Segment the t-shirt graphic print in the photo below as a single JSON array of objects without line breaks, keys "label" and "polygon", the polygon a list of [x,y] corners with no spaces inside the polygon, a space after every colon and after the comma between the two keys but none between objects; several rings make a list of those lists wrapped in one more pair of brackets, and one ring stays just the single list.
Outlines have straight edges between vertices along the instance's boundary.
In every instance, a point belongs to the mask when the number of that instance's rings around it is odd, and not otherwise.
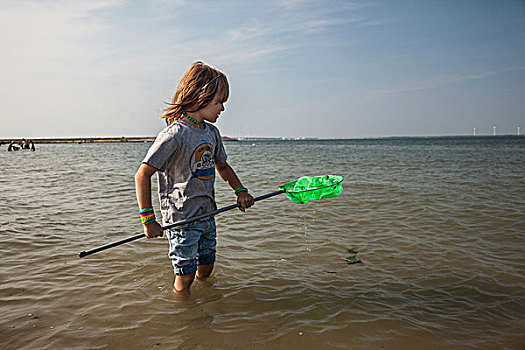
[{"label": "t-shirt graphic print", "polygon": [[192,177],[201,179],[202,180],[210,180],[214,178],[215,172],[215,168],[214,151],[213,146],[207,143],[203,143],[197,147],[191,158],[191,162],[190,166],[192,173]]}]

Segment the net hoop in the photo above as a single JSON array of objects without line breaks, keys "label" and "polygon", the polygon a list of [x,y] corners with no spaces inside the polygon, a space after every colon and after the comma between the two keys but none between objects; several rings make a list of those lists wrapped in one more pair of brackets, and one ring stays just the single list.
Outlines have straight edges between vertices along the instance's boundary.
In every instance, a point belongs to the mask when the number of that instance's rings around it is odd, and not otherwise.
[{"label": "net hoop", "polygon": [[322,176],[304,176],[296,180],[282,184],[279,188],[284,190],[287,196],[292,202],[300,204],[308,203],[309,201],[335,197],[341,193],[343,189],[342,187],[343,177],[338,175],[324,175]]},{"label": "net hoop", "polygon": [[[293,190],[286,190],[286,193],[302,193],[314,191],[319,190],[326,188],[336,187],[337,186],[342,183],[343,179],[342,176],[341,178],[338,182],[334,182],[334,183],[330,185],[326,185],[321,187],[317,187],[312,189],[301,190],[297,191]],[[327,176],[331,176],[335,177],[334,175],[329,175]],[[292,181],[294,182],[298,181],[296,180],[297,181]],[[280,186],[279,188],[281,188]]]}]

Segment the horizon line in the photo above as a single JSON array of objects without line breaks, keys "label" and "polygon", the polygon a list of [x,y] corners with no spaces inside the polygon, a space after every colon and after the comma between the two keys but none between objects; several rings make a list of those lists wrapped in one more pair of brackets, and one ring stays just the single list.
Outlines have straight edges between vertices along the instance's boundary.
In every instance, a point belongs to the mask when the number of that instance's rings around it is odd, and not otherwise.
[{"label": "horizon line", "polygon": [[[294,140],[298,141],[303,140],[354,140],[377,139],[410,138],[456,138],[463,138],[518,137],[524,137],[525,134],[502,134],[498,135],[488,134],[480,134],[476,135],[468,134],[450,135],[401,135],[379,136],[353,136],[331,137],[255,137],[238,137],[222,136],[222,141],[235,141],[280,140],[287,141]],[[0,144],[8,143],[12,141],[32,140],[33,142],[46,143],[89,143],[112,142],[153,142],[157,136],[103,136],[101,137],[36,137],[0,138]]]}]

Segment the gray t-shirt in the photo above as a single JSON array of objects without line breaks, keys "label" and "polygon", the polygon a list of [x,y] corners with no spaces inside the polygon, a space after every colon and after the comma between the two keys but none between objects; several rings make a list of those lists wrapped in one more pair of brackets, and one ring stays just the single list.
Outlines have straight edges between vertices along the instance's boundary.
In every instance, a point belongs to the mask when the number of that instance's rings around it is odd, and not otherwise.
[{"label": "gray t-shirt", "polygon": [[205,129],[200,129],[181,121],[176,121],[160,132],[143,161],[148,164],[158,169],[158,186],[161,211],[164,225],[187,219],[216,209],[214,185],[215,177],[215,164],[225,163],[227,158],[218,128],[205,122]]}]

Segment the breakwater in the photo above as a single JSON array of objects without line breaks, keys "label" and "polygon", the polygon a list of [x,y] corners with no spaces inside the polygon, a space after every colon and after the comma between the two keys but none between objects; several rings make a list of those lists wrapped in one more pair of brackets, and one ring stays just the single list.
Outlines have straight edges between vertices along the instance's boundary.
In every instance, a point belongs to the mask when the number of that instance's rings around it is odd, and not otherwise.
[{"label": "breakwater", "polygon": [[[120,137],[84,137],[62,138],[30,138],[35,144],[50,143],[48,144],[69,143],[76,143],[80,144],[85,143],[103,143],[126,142],[152,142],[155,140],[155,136],[131,137],[127,137],[124,136]],[[12,138],[10,139],[0,139],[0,144],[7,144],[12,141],[21,141],[21,138]],[[234,141],[237,139],[224,136],[222,138],[223,141]]]}]

